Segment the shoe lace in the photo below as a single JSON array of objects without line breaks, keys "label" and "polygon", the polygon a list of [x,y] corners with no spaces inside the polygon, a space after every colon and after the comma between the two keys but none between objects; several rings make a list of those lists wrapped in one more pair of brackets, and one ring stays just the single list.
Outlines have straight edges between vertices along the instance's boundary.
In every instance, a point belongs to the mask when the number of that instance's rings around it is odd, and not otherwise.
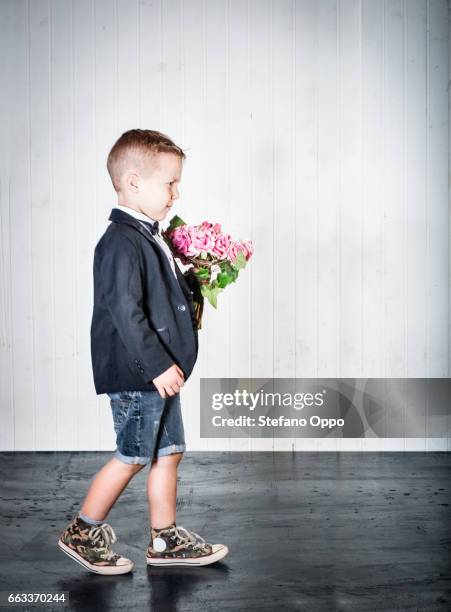
[{"label": "shoe lace", "polygon": [[110,524],[105,523],[100,524],[102,525],[92,527],[89,532],[89,536],[93,544],[99,543],[104,545],[102,546],[94,546],[94,549],[99,552],[103,552],[102,557],[106,559],[111,559],[116,554],[110,549],[110,545],[115,542],[116,542],[117,538],[115,533],[113,529]]},{"label": "shoe lace", "polygon": [[178,543],[191,545],[195,549],[201,550],[205,547],[206,543],[205,539],[198,534],[179,525],[172,527],[169,531],[173,533],[177,537]]}]

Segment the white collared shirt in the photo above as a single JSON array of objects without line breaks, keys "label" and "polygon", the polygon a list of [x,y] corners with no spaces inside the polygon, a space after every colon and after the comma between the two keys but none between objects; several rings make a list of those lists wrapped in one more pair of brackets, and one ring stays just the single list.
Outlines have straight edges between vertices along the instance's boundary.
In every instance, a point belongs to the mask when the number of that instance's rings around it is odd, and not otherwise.
[{"label": "white collared shirt", "polygon": [[[178,280],[175,268],[174,260],[170,249],[165,241],[159,232],[160,230],[155,234],[151,234],[153,237],[161,247],[168,259],[174,274],[177,280]],[[138,220],[149,222],[155,222],[155,220],[142,213],[139,212],[129,207],[118,204],[114,207],[132,216]],[[143,225],[144,228],[151,233],[149,228],[147,226]]]}]

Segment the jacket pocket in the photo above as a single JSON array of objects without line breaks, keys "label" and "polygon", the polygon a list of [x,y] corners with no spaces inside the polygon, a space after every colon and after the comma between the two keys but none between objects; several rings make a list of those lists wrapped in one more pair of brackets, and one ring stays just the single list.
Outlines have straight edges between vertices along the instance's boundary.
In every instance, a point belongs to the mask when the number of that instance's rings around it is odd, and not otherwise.
[{"label": "jacket pocket", "polygon": [[171,338],[170,334],[169,329],[168,327],[160,327],[162,328],[158,328],[155,330],[164,343],[170,344],[169,343],[171,342]]}]

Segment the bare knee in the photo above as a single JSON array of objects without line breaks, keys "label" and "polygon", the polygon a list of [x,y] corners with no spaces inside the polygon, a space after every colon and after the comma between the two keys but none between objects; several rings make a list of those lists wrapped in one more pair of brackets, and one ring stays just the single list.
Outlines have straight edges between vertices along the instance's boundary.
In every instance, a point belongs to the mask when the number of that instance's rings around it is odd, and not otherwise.
[{"label": "bare knee", "polygon": [[141,464],[137,463],[133,464],[127,463],[115,458],[115,460],[119,462],[123,470],[129,473],[134,474],[142,470],[147,464]]},{"label": "bare knee", "polygon": [[182,459],[184,454],[182,451],[177,453],[173,453],[169,455],[164,455],[153,459],[151,466],[161,466],[161,467],[178,465]]}]

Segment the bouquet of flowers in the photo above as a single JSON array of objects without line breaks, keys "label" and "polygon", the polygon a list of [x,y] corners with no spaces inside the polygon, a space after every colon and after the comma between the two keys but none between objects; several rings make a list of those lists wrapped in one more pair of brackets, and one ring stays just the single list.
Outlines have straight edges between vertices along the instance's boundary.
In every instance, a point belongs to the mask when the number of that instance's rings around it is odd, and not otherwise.
[{"label": "bouquet of flowers", "polygon": [[204,221],[200,225],[189,226],[177,215],[172,218],[169,227],[161,233],[174,254],[183,264],[192,266],[184,275],[192,291],[196,317],[197,328],[201,330],[201,322],[205,297],[213,307],[217,309],[217,295],[229,284],[236,281],[240,270],[244,268],[254,251],[252,241],[248,239],[242,240],[233,240],[230,234],[221,232],[221,224]]}]

